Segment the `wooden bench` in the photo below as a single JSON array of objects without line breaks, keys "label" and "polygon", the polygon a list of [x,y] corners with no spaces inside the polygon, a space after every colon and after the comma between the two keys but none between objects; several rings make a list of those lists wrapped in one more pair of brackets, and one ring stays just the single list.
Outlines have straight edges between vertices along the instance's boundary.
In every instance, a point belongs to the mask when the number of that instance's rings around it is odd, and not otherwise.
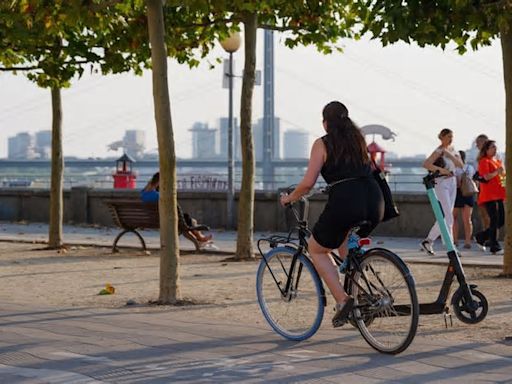
[{"label": "wooden bench", "polygon": [[[106,200],[105,204],[109,207],[114,221],[122,230],[116,237],[113,244],[112,252],[118,252],[117,243],[123,235],[130,232],[135,234],[139,239],[144,250],[147,249],[146,244],[139,230],[146,229],[159,229],[160,225],[159,220],[158,203],[148,203],[133,199],[118,199],[114,200]],[[208,227],[204,225],[190,226],[186,223],[183,213],[178,205],[178,232],[185,237],[194,243],[196,250],[200,250],[200,244],[191,231],[195,230],[208,231]]]}]

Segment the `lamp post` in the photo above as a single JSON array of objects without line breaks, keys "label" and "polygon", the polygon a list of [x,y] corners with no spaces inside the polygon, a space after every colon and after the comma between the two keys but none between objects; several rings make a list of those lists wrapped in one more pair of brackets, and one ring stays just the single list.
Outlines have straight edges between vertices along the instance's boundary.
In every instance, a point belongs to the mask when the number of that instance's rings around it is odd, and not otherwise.
[{"label": "lamp post", "polygon": [[227,203],[227,229],[234,229],[234,195],[235,191],[234,184],[234,155],[233,112],[233,53],[237,51],[241,44],[240,34],[238,32],[234,32],[228,37],[220,42],[221,45],[225,51],[229,53],[229,71],[224,75],[228,77],[229,91],[229,106],[228,129],[228,143],[227,147],[228,161],[228,180]]}]

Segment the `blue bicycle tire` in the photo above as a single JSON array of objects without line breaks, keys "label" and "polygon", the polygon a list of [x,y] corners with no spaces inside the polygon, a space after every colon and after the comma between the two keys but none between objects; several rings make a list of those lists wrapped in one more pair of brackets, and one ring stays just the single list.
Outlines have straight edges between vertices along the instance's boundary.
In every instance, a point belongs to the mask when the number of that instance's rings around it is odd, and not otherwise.
[{"label": "blue bicycle tire", "polygon": [[272,270],[280,285],[284,287],[292,258],[296,250],[290,247],[276,247],[268,252],[262,260],[257,271],[256,288],[259,306],[266,320],[276,333],[289,340],[301,341],[309,338],[315,334],[319,328],[323,318],[325,303],[325,292],[320,278],[311,261],[303,254],[298,256],[295,270],[298,271],[298,267],[302,266],[298,289],[293,291],[291,297],[283,297],[279,288],[269,271]]}]

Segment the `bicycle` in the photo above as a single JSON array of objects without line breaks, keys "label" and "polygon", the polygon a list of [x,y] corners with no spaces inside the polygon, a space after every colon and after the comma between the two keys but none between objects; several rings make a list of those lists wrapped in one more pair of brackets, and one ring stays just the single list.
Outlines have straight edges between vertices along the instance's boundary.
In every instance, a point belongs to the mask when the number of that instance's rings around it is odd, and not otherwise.
[{"label": "bicycle", "polygon": [[[383,248],[374,248],[367,250],[363,247],[370,244],[369,238],[361,238],[349,250],[346,263],[332,251],[331,254],[337,266],[346,265],[344,273],[344,290],[354,298],[354,306],[348,321],[359,330],[362,336],[371,347],[380,352],[390,354],[397,354],[405,350],[413,341],[418,327],[419,307],[414,278],[406,265],[397,254]],[[323,283],[308,255],[307,240],[311,233],[307,221],[309,206],[308,196],[301,198],[304,208],[302,217],[300,217],[295,203],[288,206],[295,217],[298,226],[291,229],[287,236],[276,235],[259,239],[257,245],[262,258],[257,273],[256,286],[258,301],[265,318],[274,331],[289,340],[301,341],[313,336],[320,327],[327,302]],[[355,223],[349,235],[352,235],[369,224],[368,222]],[[272,249],[265,254],[262,250],[262,245],[265,241]],[[298,236],[292,237],[296,229]]]}]

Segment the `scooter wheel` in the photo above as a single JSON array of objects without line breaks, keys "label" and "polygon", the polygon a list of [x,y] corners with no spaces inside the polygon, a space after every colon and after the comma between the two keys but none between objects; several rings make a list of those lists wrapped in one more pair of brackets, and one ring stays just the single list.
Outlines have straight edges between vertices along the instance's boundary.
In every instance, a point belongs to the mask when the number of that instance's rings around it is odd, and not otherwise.
[{"label": "scooter wheel", "polygon": [[486,317],[488,310],[488,302],[484,294],[474,288],[470,288],[473,301],[473,305],[464,297],[462,289],[458,288],[455,292],[452,298],[452,304],[455,315],[461,321],[468,324],[475,324],[480,322]]}]

